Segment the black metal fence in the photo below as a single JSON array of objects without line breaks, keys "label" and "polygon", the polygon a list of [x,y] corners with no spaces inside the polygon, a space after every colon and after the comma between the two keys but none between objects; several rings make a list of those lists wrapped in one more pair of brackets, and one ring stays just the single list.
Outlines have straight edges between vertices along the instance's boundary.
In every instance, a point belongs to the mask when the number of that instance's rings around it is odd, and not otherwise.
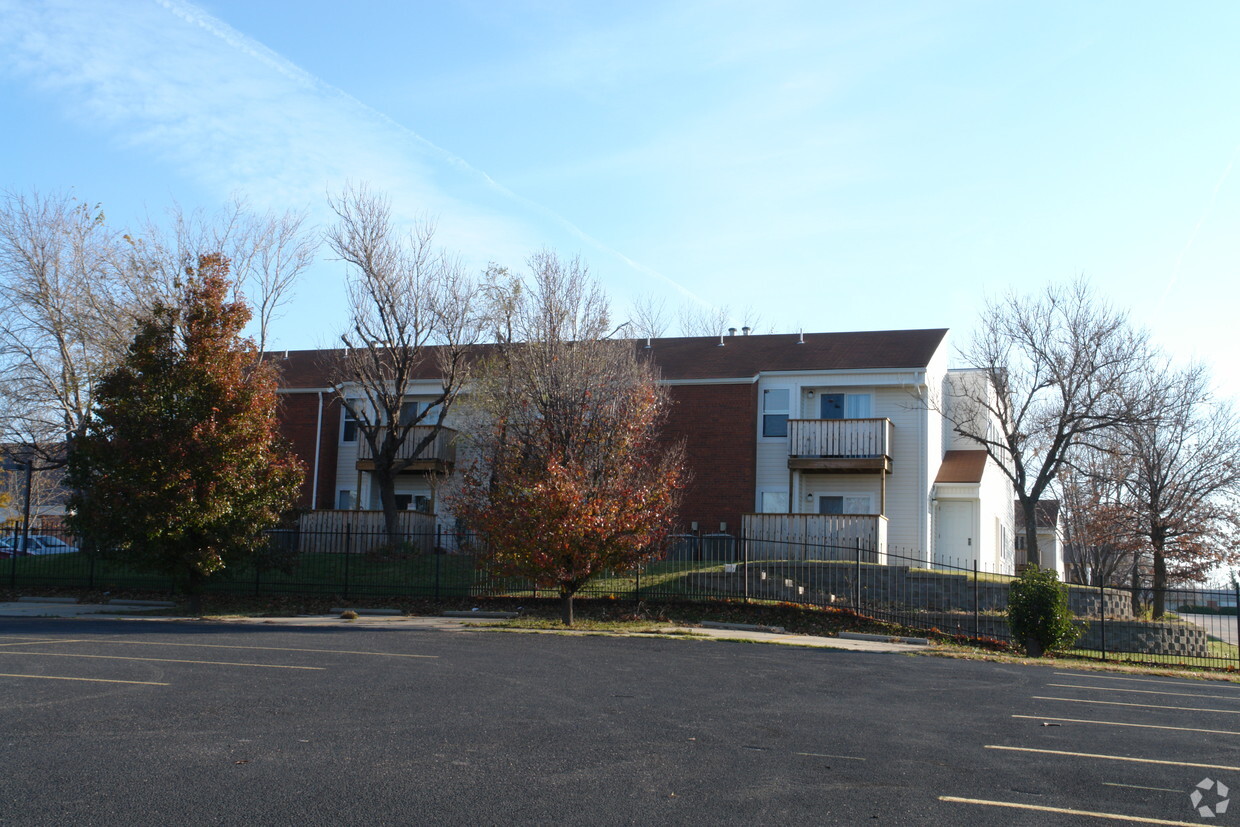
[{"label": "black metal fence", "polygon": [[[817,544],[785,543],[719,534],[676,536],[663,557],[628,572],[603,572],[578,593],[583,597],[654,600],[743,600],[846,609],[911,629],[932,630],[965,638],[1012,642],[1006,616],[1010,574],[987,572],[971,561],[927,560],[919,554]],[[384,596],[447,598],[493,596],[552,597],[555,593],[522,579],[502,576],[491,570],[473,537],[441,531],[392,538],[382,532],[346,529],[314,533],[293,528],[268,532],[262,553],[248,566],[210,578],[207,592],[261,595],[296,594],[329,595],[345,599]],[[1069,606],[1081,631],[1075,654],[1102,659],[1240,669],[1239,595],[1235,589],[1181,588],[1162,590],[1068,585]],[[173,591],[176,583],[83,549],[75,538],[60,530],[31,530],[28,540],[19,529],[6,532],[0,543],[0,583],[9,587],[54,586],[98,590]],[[1167,613],[1154,620],[1159,604]]]}]

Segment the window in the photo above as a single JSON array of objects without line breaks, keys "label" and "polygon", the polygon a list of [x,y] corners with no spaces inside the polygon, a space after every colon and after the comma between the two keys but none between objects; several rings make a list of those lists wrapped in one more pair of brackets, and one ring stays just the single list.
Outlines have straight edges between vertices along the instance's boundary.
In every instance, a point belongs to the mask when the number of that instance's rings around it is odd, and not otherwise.
[{"label": "window", "polygon": [[843,393],[823,392],[820,397],[820,419],[863,419],[872,417],[872,393]]},{"label": "window", "polygon": [[336,506],[338,510],[351,510],[355,507],[356,499],[352,490],[339,490],[338,493]]},{"label": "window", "polygon": [[866,495],[820,495],[818,499],[818,513],[826,515],[861,514],[870,514],[870,497]]},{"label": "window", "polygon": [[788,491],[763,491],[761,495],[761,513],[788,513],[789,507],[789,498]]},{"label": "window", "polygon": [[786,388],[772,388],[763,390],[762,430],[762,437],[787,437],[787,421],[789,417],[790,390]]},{"label": "window", "polygon": [[419,407],[423,403],[419,403],[415,401],[406,401],[402,403],[400,411],[400,425],[405,426],[411,425],[416,421]]},{"label": "window", "polygon": [[347,398],[342,409],[342,419],[341,442],[346,443],[357,442],[358,420],[354,412],[360,400],[353,398]]}]

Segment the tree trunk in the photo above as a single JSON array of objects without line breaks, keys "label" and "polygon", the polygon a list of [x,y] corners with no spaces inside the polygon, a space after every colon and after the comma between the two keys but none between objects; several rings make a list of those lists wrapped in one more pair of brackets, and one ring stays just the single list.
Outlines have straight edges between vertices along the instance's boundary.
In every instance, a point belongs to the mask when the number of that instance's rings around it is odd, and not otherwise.
[{"label": "tree trunk", "polygon": [[1140,592],[1140,574],[1139,557],[1134,555],[1134,561],[1131,573],[1130,583],[1131,591],[1131,596],[1130,600],[1131,612],[1134,617],[1139,617],[1141,613],[1139,596]]},{"label": "tree trunk", "polygon": [[375,469],[372,475],[373,481],[379,487],[381,506],[383,512],[386,541],[391,551],[396,551],[403,538],[399,528],[398,519],[398,513],[395,496],[395,474],[391,471],[391,462],[385,462],[381,465],[376,459]]},{"label": "tree trunk", "polygon": [[1032,504],[1024,505],[1025,517],[1026,564],[1042,566],[1040,551],[1038,547],[1037,529],[1036,500]]},{"label": "tree trunk", "polygon": [[189,613],[195,617],[201,617],[203,613],[202,593],[205,577],[195,568],[189,568],[186,589],[189,601]]},{"label": "tree trunk", "polygon": [[573,593],[562,589],[561,596],[562,621],[565,626],[573,626]]},{"label": "tree trunk", "polygon": [[1161,538],[1153,538],[1153,619],[1159,619],[1165,614],[1166,606],[1167,570],[1165,555],[1165,541]]}]

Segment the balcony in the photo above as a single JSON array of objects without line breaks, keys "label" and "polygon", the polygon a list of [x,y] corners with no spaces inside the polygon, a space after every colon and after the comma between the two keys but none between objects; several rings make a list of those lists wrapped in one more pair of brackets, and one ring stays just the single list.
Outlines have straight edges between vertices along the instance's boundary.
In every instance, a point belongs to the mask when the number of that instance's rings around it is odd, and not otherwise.
[{"label": "balcony", "polygon": [[891,471],[891,448],[894,428],[890,420],[883,418],[863,419],[793,419],[788,421],[789,447],[789,470],[843,473],[885,473]]},{"label": "balcony", "polygon": [[856,560],[859,552],[861,562],[885,563],[888,521],[886,517],[879,515],[760,514],[743,514],[742,519],[742,536],[749,544],[749,559],[806,560]]},{"label": "balcony", "polygon": [[[413,426],[405,441],[400,447],[395,458],[399,473],[450,473],[456,461],[456,442],[457,432],[451,429],[443,428],[415,459],[413,452],[417,447],[434,429],[430,426]],[[374,458],[369,443],[359,434],[358,446],[357,471],[374,471]],[[384,434],[380,431],[380,441]]]}]

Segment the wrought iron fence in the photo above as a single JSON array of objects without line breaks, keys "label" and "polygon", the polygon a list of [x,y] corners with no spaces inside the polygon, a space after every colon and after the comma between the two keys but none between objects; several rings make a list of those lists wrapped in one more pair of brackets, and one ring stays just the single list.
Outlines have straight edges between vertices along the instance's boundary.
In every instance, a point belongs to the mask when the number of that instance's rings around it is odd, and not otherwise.
[{"label": "wrought iron fence", "polygon": [[[920,554],[887,549],[882,563],[870,562],[880,557],[857,541],[850,547],[715,534],[676,536],[663,556],[633,571],[601,573],[577,594],[582,597],[654,600],[749,600],[849,610],[910,629],[935,630],[964,638],[1012,642],[1006,615],[1010,575],[985,571],[971,561],[927,560]],[[442,598],[496,596],[525,597],[556,596],[552,590],[492,571],[473,536],[445,531],[407,531],[393,537],[372,526],[358,530],[346,523],[343,529],[315,530],[294,527],[267,532],[262,551],[245,567],[209,579],[208,592],[258,595],[301,594],[342,597],[395,596]],[[1160,590],[1114,586],[1067,585],[1069,606],[1081,631],[1075,654],[1098,658],[1240,669],[1240,593],[1235,589],[1179,588]],[[83,545],[62,529],[7,530],[0,542],[0,583],[9,587],[52,586],[105,590],[172,591],[176,586],[168,577],[147,573]]]}]

